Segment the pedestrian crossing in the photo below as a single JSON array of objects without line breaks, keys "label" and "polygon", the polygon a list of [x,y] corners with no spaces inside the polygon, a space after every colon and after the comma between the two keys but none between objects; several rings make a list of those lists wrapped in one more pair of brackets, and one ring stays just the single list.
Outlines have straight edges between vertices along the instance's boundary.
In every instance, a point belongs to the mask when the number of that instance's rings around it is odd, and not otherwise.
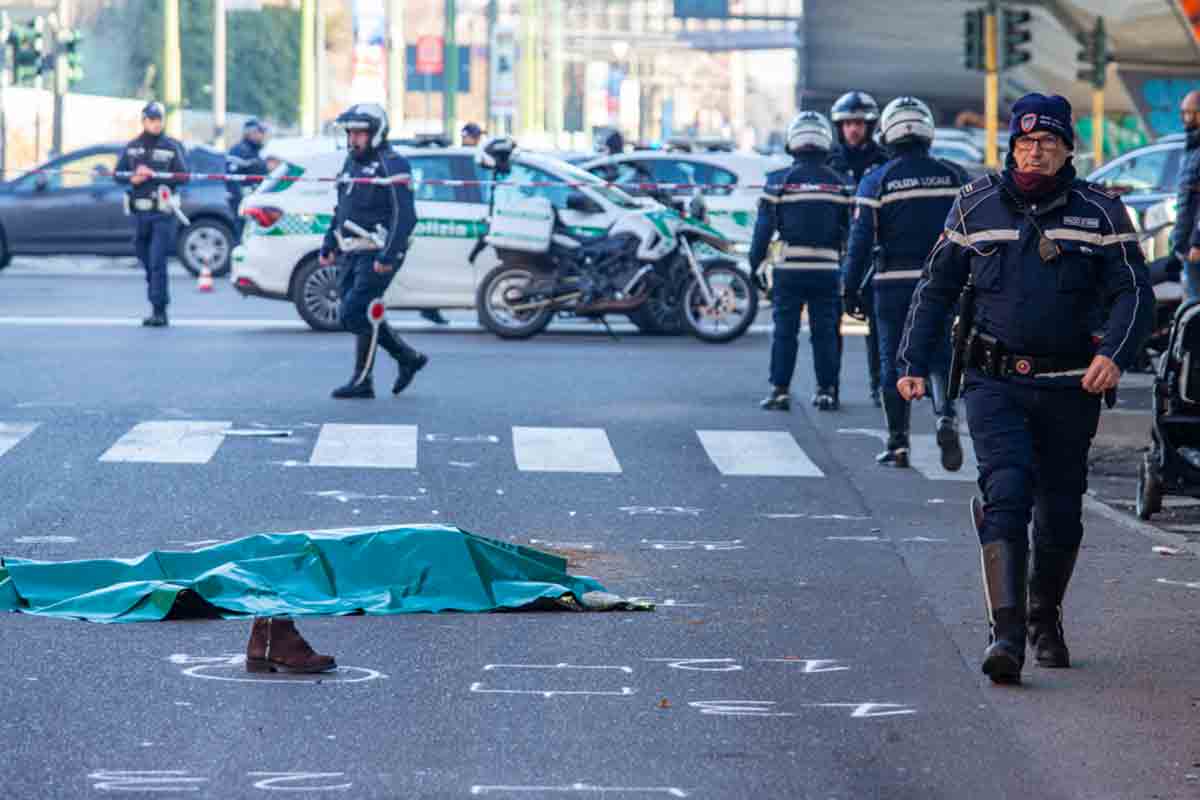
[{"label": "pedestrian crossing", "polygon": [[[790,431],[699,429],[678,432],[682,439],[669,446],[631,448],[626,437],[619,453],[605,428],[512,426],[507,442],[503,436],[454,436],[422,432],[417,424],[325,424],[314,427],[316,440],[290,439],[298,446],[308,447],[307,458],[272,461],[290,466],[384,470],[418,470],[421,452],[447,442],[473,443],[480,447],[511,446],[504,459],[522,473],[569,473],[585,475],[618,475],[649,460],[653,468],[677,470],[680,474],[709,473],[726,477],[816,479],[827,476]],[[212,462],[228,441],[248,435],[277,439],[283,430],[236,430],[232,421],[155,420],[136,423],[99,454],[98,461],[107,464],[203,465]],[[934,481],[973,481],[977,474],[969,437],[963,440],[966,462],[962,471],[951,473],[942,469],[933,435],[912,436],[912,466],[917,473]],[[20,446],[36,446],[34,440],[49,427],[38,422],[0,422],[0,461]],[[856,429],[839,433],[885,437],[882,431]],[[449,466],[474,466],[474,462],[448,461]]]}]

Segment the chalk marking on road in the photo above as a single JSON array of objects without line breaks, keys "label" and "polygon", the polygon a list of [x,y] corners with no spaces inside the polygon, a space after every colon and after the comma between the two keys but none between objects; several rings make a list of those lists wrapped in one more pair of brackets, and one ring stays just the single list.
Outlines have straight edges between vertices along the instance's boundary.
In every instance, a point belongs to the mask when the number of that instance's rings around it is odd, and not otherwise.
[{"label": "chalk marking on road", "polygon": [[558,696],[615,696],[626,697],[634,695],[637,689],[630,687],[622,687],[616,691],[561,690],[529,690],[507,689],[493,689],[485,688],[481,682],[475,682],[470,685],[470,692],[484,694],[536,695],[548,699]]},{"label": "chalk marking on road", "polygon": [[1192,589],[1200,589],[1200,581],[1192,582],[1187,582],[1174,580],[1163,578],[1159,578],[1155,581],[1161,584],[1182,587]]},{"label": "chalk marking on road", "polygon": [[943,543],[948,541],[946,538],[936,538],[920,536],[914,536],[901,539],[901,543]]},{"label": "chalk marking on road", "polygon": [[632,674],[633,670],[630,666],[612,665],[573,665],[565,662],[554,664],[488,664],[483,667],[484,671],[526,669],[537,670],[581,670],[604,671],[618,671],[628,674]]},{"label": "chalk marking on road", "polygon": [[256,429],[229,429],[224,432],[225,437],[242,438],[264,438],[268,439],[277,438],[287,438],[292,436],[293,431],[284,429]]},{"label": "chalk marking on road", "polygon": [[94,781],[93,788],[98,791],[143,792],[165,793],[170,792],[193,792],[200,791],[199,785],[208,782],[208,778],[190,776],[189,770],[100,770],[89,774],[88,779]]},{"label": "chalk marking on road", "polygon": [[668,550],[672,551],[701,549],[708,552],[721,551],[742,550],[747,548],[742,544],[742,539],[727,540],[657,540],[642,539],[640,543],[648,545],[655,550]]},{"label": "chalk marking on road", "polygon": [[[299,675],[283,673],[266,673],[259,677],[248,677],[244,669],[245,656],[240,654],[230,654],[219,656],[192,656],[185,654],[173,654],[166,659],[173,664],[186,667],[180,674],[197,679],[260,684],[267,683],[294,685],[349,683],[360,683],[389,677],[380,671],[360,667],[340,666],[331,672]],[[208,674],[212,670],[224,670],[232,674]]]},{"label": "chalk marking on road", "polygon": [[745,668],[736,662],[736,658],[646,658],[645,661],[665,663],[671,668],[688,671],[715,672],[728,672],[741,671]]},{"label": "chalk marking on road", "polygon": [[850,714],[851,718],[869,718],[917,714],[917,710],[910,706],[894,703],[864,702],[866,703],[825,703],[807,704],[812,707],[827,708],[850,708],[855,710]]},{"label": "chalk marking on road", "polygon": [[67,544],[79,542],[77,538],[69,536],[48,535],[46,536],[28,536],[18,537],[13,540],[15,544]]},{"label": "chalk marking on road", "polygon": [[674,599],[666,599],[660,602],[656,601],[649,597],[639,597],[637,598],[630,598],[630,602],[639,601],[653,603],[656,608],[687,608],[704,607],[708,604],[702,603],[688,603],[680,602]]},{"label": "chalk marking on road", "polygon": [[367,425],[330,423],[322,426],[317,442],[308,462],[309,466],[397,469],[413,470],[417,468],[417,425]]},{"label": "chalk marking on road", "polygon": [[687,516],[696,517],[702,513],[703,509],[699,508],[676,506],[623,506],[617,509],[631,516]]},{"label": "chalk marking on road", "polygon": [[224,440],[224,432],[232,427],[232,423],[225,421],[150,421],[137,424],[100,457],[100,462],[115,463],[148,463],[205,464],[210,461]]},{"label": "chalk marking on road", "polygon": [[533,538],[528,541],[532,544],[551,548],[592,550],[596,547],[593,543],[585,542],[557,542]]},{"label": "chalk marking on road", "polygon": [[257,789],[272,791],[300,792],[309,791],[344,791],[353,787],[353,782],[335,784],[313,785],[279,785],[288,783],[331,780],[344,777],[346,773],[340,772],[260,772],[256,771],[247,773],[250,778],[260,778],[252,786]]},{"label": "chalk marking on road", "polygon": [[871,518],[867,516],[839,514],[814,514],[799,512],[792,513],[765,513],[760,516],[769,519],[806,519],[826,521],[864,521]]},{"label": "chalk marking on road", "polygon": [[515,461],[519,470],[531,472],[563,472],[614,474],[623,472],[605,430],[600,428],[561,428],[512,426],[512,432]]},{"label": "chalk marking on road", "polygon": [[779,704],[774,701],[736,700],[709,700],[689,702],[688,706],[700,710],[700,714],[709,715],[765,717],[795,717],[797,713],[773,710]]},{"label": "chalk marking on road", "polygon": [[[961,436],[961,445],[963,452],[963,466],[959,471],[951,472],[944,469],[940,462],[941,457],[934,433],[910,436],[910,462],[912,467],[927,479],[937,481],[975,482],[978,474],[978,465],[970,436]],[[870,436],[886,443],[889,434],[884,430],[863,428],[846,428],[837,430],[838,434]]]},{"label": "chalk marking on road", "polygon": [[828,541],[855,542],[878,542],[891,541],[887,537],[862,535],[864,536],[830,536],[824,537]]},{"label": "chalk marking on road", "polygon": [[697,434],[709,458],[723,475],[765,477],[824,477],[824,473],[812,461],[789,432],[783,431],[697,430]]},{"label": "chalk marking on road", "polygon": [[0,422],[0,457],[5,454],[37,429],[41,423],[6,423]]},{"label": "chalk marking on road", "polygon": [[367,500],[372,501],[383,501],[396,500],[410,502],[428,500],[426,495],[400,495],[378,494],[367,494],[351,491],[334,489],[336,490],[309,491],[304,494],[315,497],[332,499],[344,504],[353,501]]},{"label": "chalk marking on road", "polygon": [[815,674],[831,672],[847,671],[852,669],[837,659],[810,659],[788,658],[761,658],[757,661],[772,663],[779,663],[801,665],[801,673],[806,674]]},{"label": "chalk marking on road", "polygon": [[470,794],[478,796],[494,792],[506,794],[513,793],[587,793],[610,794],[663,794],[678,798],[686,798],[690,796],[685,790],[675,787],[606,787],[578,782],[570,785],[473,785],[470,790]]}]

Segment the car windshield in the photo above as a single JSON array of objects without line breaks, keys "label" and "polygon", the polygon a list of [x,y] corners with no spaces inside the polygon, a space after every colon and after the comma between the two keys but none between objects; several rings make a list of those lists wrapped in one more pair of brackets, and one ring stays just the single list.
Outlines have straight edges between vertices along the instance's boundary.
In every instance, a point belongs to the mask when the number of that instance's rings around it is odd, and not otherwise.
[{"label": "car windshield", "polygon": [[621,208],[630,209],[636,209],[641,207],[630,196],[621,190],[610,186],[596,176],[574,165],[563,162],[555,164],[555,172],[567,182],[586,185],[589,190],[594,191],[602,196],[609,202]]}]

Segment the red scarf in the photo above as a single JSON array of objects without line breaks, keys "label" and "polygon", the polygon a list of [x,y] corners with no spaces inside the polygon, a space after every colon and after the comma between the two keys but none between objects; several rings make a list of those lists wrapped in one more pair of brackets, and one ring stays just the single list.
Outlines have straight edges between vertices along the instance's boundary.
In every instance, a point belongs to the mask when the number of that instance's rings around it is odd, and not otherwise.
[{"label": "red scarf", "polygon": [[1038,200],[1052,193],[1059,184],[1059,175],[1045,175],[1037,172],[1027,171],[1021,171],[1014,169],[1010,172],[1014,183],[1022,195],[1028,200]]}]

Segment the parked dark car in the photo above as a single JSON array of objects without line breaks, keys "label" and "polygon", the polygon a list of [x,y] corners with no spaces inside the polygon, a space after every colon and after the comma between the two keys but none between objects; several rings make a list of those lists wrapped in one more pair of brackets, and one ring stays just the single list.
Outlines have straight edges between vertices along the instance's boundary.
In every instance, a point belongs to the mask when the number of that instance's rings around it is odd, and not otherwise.
[{"label": "parked dark car", "polygon": [[[133,256],[134,219],[124,213],[124,188],[112,178],[122,145],[114,144],[86,147],[49,161],[38,168],[49,172],[32,171],[11,181],[0,183],[0,269],[7,265],[14,256],[39,255],[86,255]],[[177,254],[183,266],[196,275],[205,264],[212,265],[214,276],[227,274],[233,245],[234,218],[227,201],[226,185],[220,180],[187,182],[182,189],[182,210],[191,223],[178,231]],[[222,175],[226,170],[225,154],[206,146],[189,146],[186,152],[190,171]]]},{"label": "parked dark car", "polygon": [[1116,158],[1088,175],[1088,180],[1119,191],[1125,204],[1137,213],[1139,222],[1144,223],[1143,217],[1150,208],[1168,198],[1174,198],[1177,189],[1179,166],[1186,143],[1186,137],[1182,134],[1173,134],[1162,137],[1154,143],[1135,149]]}]

